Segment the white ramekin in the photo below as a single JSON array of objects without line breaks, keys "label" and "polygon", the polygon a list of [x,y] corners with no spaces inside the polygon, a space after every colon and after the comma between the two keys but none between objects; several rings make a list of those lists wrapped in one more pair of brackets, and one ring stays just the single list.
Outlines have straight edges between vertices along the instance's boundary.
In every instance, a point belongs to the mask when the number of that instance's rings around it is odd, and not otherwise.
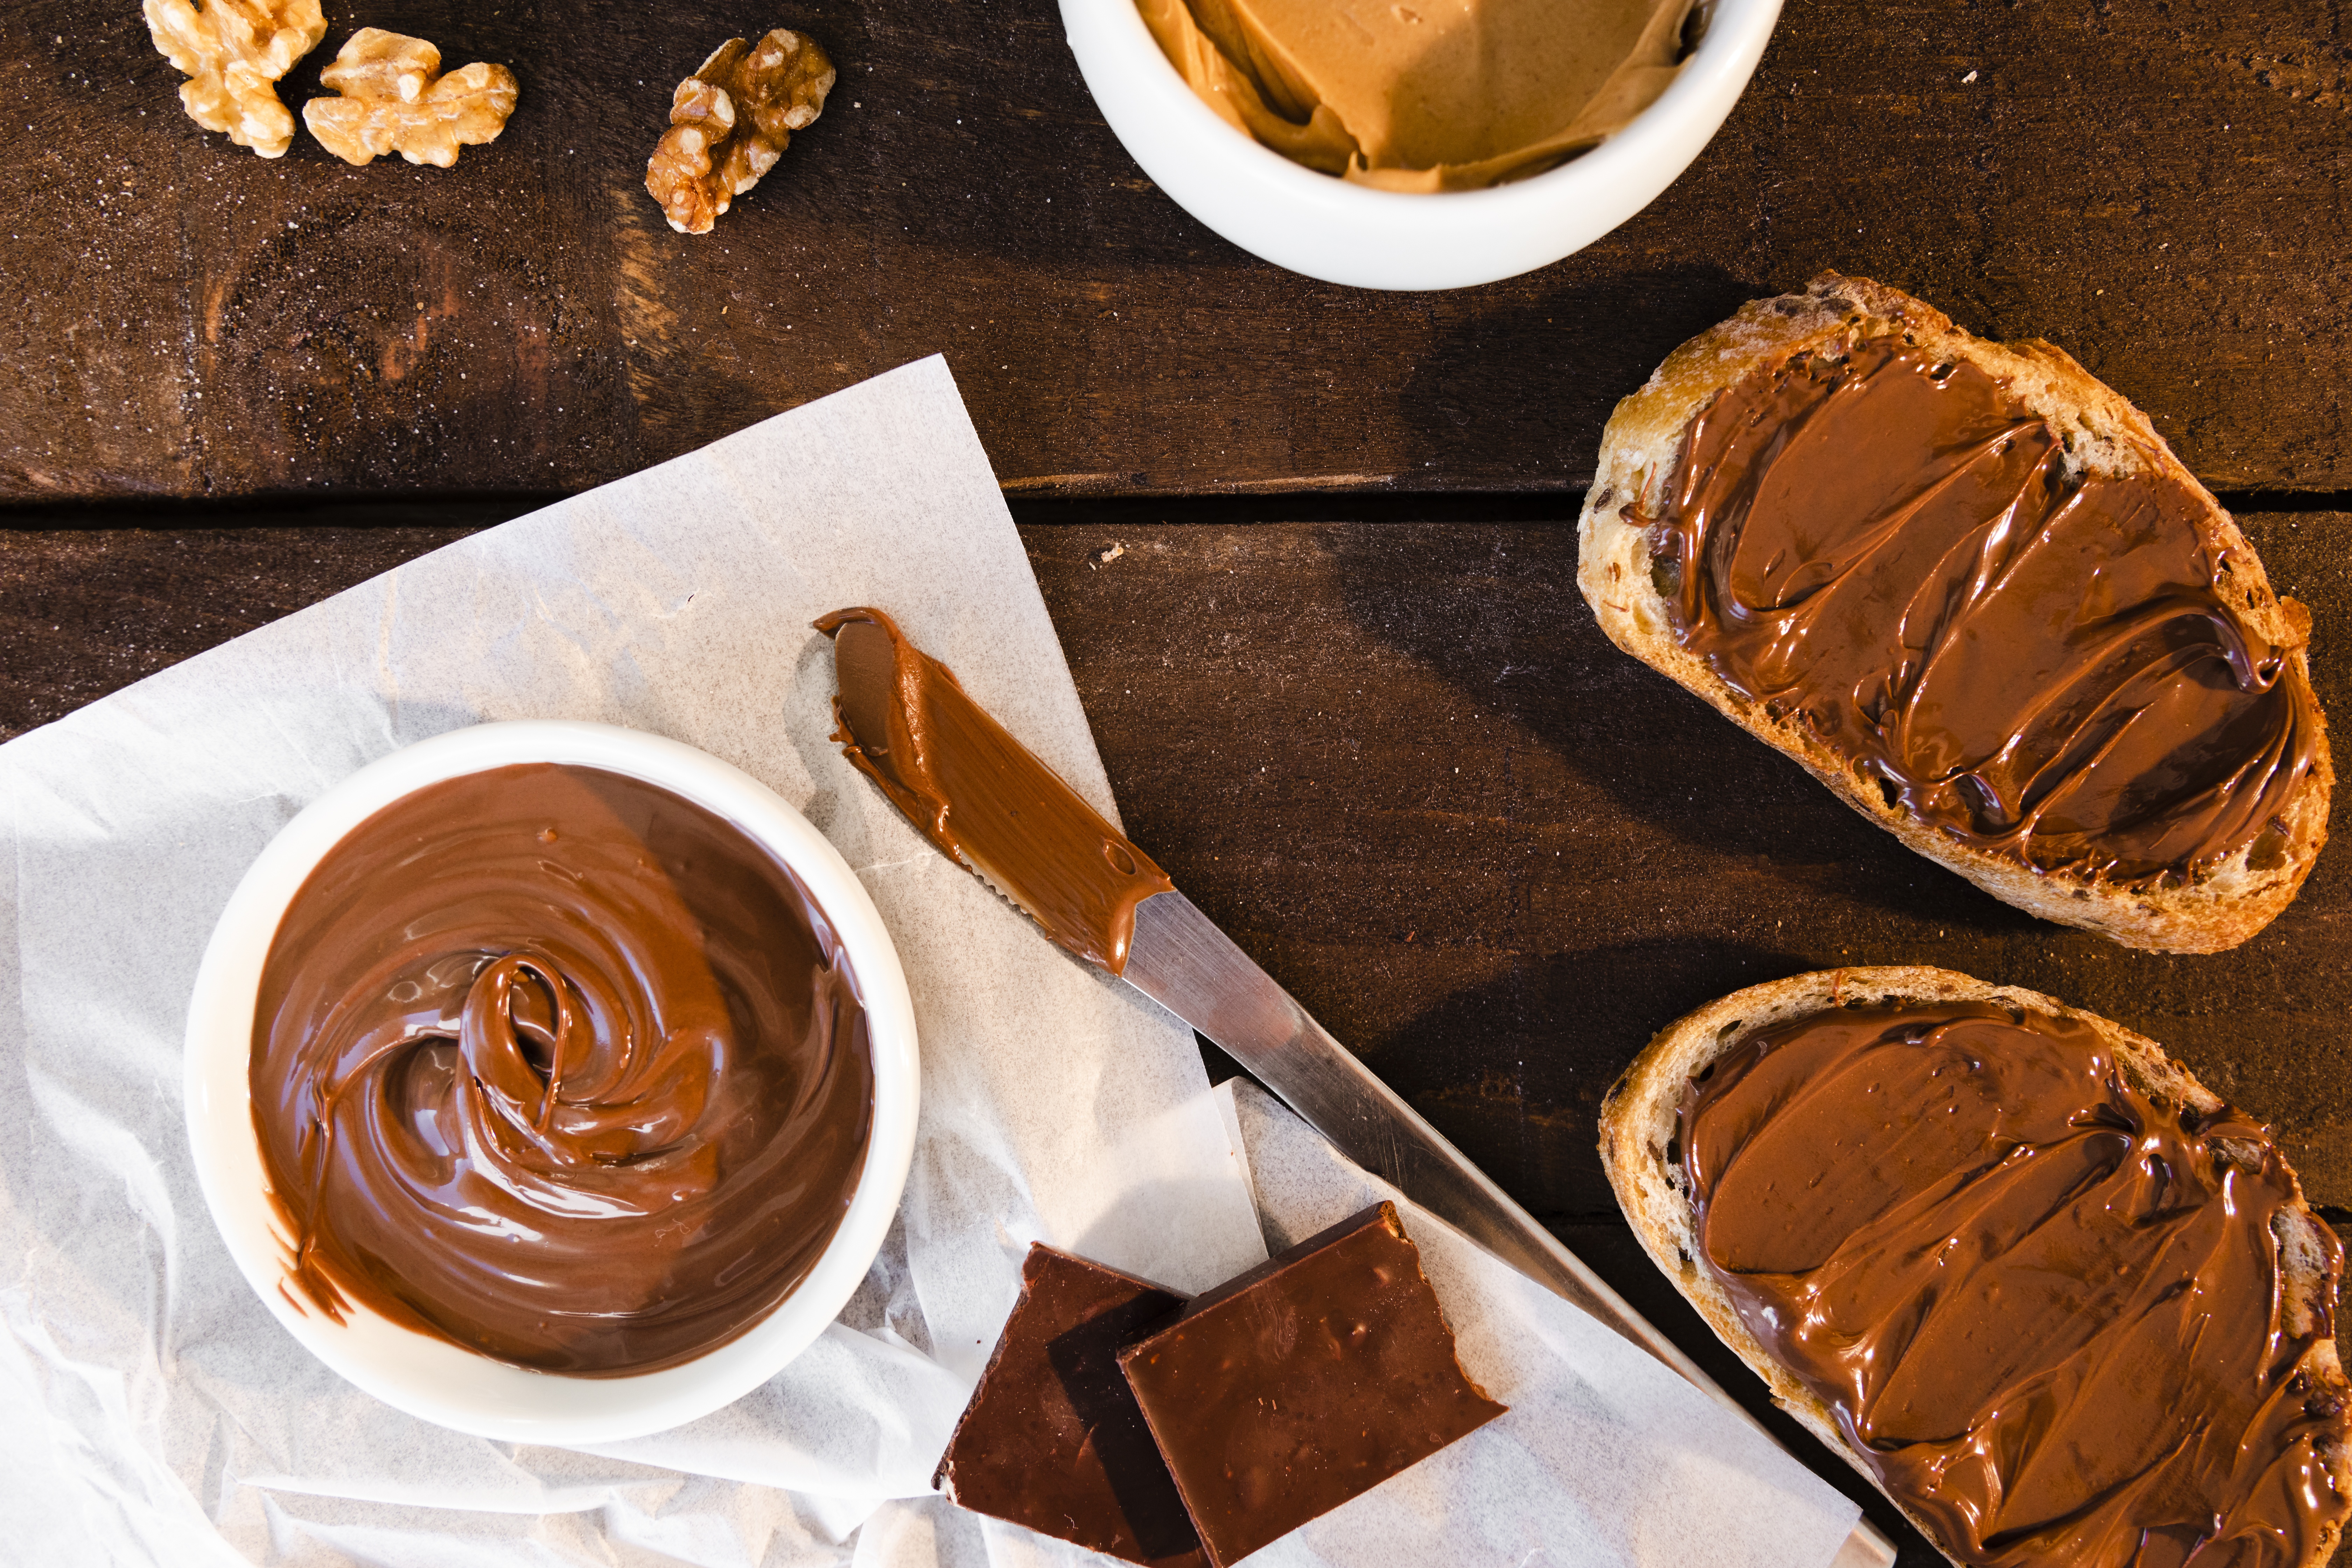
[{"label": "white ramekin", "polygon": [[[790,805],[748,774],[697,749],[654,735],[599,723],[515,721],[454,731],[385,756],[332,786],[281,829],[240,881],[223,913],[200,965],[187,1022],[185,1082],[189,1132],[204,1196],[229,1249],[256,1294],[296,1340],[351,1383],[397,1409],[454,1429],[495,1439],[562,1445],[611,1442],[677,1426],[738,1399],[776,1373],[817,1338],[858,1286],[890,1226],[910,1165],[919,1078],[912,1005],[897,952],[871,900],[838,851]],[[689,1363],[637,1376],[594,1378],[549,1374],[511,1366],[402,1327],[356,1305],[345,1324],[298,1309],[281,1289],[287,1250],[267,1193],[247,1079],[257,994],[268,951],[287,905],[323,855],[368,816],[424,785],[492,768],[528,763],[565,763],[618,773],[663,787],[722,816],[776,855],[803,880],[841,938],[868,1016],[874,1074],[873,1125],[862,1168],[845,1217],[806,1279],[748,1332]]]},{"label": "white ramekin", "polygon": [[1228,124],[1197,97],[1159,48],[1133,0],[1060,0],[1068,42],[1104,119],[1145,173],[1186,211],[1232,243],[1281,267],[1326,281],[1381,289],[1434,289],[1487,283],[1548,265],[1589,245],[1648,205],[1691,163],[1725,121],[1757,66],[1780,10],[1780,0],[1716,0],[1702,41],[1667,91],[1600,147],[1540,175],[1486,190],[1437,194],[1396,193],[1351,184],[1297,165]]}]

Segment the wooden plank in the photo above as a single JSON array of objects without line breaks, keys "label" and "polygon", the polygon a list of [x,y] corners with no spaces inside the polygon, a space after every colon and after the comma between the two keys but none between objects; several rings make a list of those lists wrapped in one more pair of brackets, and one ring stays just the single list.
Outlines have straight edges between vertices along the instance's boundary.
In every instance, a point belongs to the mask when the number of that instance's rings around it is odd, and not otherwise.
[{"label": "wooden plank", "polygon": [[[844,70],[827,115],[709,237],[671,234],[638,184],[672,85],[719,38],[756,19],[709,0],[646,7],[586,0],[488,8],[446,0],[383,0],[366,18],[518,69],[524,100],[505,137],[447,170],[340,164],[306,139],[274,163],[196,132],[176,107],[177,76],[149,45],[136,8],[31,0],[0,9],[0,101],[20,153],[0,170],[0,284],[18,304],[0,323],[0,498],[575,489],[634,470],[910,358],[946,353],[1001,475],[1016,493],[1162,493],[1306,488],[1571,490],[1585,481],[1606,411],[1675,343],[1754,296],[1835,266],[1912,288],[1981,331],[2053,338],[2138,401],[2217,488],[2352,491],[2352,266],[2340,239],[2352,225],[2352,36],[2339,6],[2279,16],[2114,0],[2064,13],[1945,1],[1792,0],[1755,86],[1702,160],[1652,209],[1577,258],[1511,282],[1439,295],[1374,294],[1314,284],[1259,263],[1207,233],[1145,181],[1102,125],[1067,54],[1053,0],[966,0],[912,12],[864,0],[813,0],[777,16],[824,38]],[[357,17],[336,16],[328,42],[285,86],[298,103]]]},{"label": "wooden plank", "polygon": [[[1595,1151],[1599,1097],[1654,1031],[1696,1005],[1745,984],[1832,964],[1931,963],[2042,989],[2147,1031],[2213,1087],[2270,1119],[2316,1202],[2342,1233],[2352,1199],[2352,876],[2340,851],[2324,859],[2288,915],[2240,951],[2207,958],[2140,954],[2031,920],[1905,850],[1782,759],[1604,641],[1575,590],[1572,524],[1155,526],[1121,522],[1024,531],[1130,831],[1239,942],[1832,1485],[1855,1499],[1898,1546],[1898,1568],[1939,1568],[1943,1556],[1848,1468],[1784,1415],[1643,1255],[1609,1195]],[[2351,712],[2352,513],[2241,515],[2276,585],[2314,608],[2322,702]],[[2352,1326],[2338,1315],[2338,1353],[2352,1354]]]},{"label": "wooden plank", "polygon": [[[1592,1143],[1600,1094],[1651,1032],[1695,1005],[1748,983],[1834,964],[1932,963],[2040,988],[2160,1039],[2211,1086],[2273,1121],[2315,1203],[2352,1207],[2352,859],[2326,855],[2296,904],[2266,932],[2233,952],[2200,958],[2138,953],[2029,919],[1916,856],[1837,803],[1797,768],[1603,641],[1573,586],[1573,527],[1525,523],[1029,526],[1024,534],[1131,830],[1194,898],[1329,1026],[1538,1213],[1577,1219],[1612,1212]],[[0,725],[12,733],[460,534],[479,514],[425,525],[403,513],[392,527],[0,532]],[[2280,588],[2311,605],[2322,701],[2352,713],[2352,513],[2279,513],[2242,518]]]},{"label": "wooden plank", "polygon": [[0,740],[15,736],[173,663],[329,596],[495,520],[509,509],[478,505],[457,508],[391,508],[336,512],[336,522],[306,526],[26,531],[0,529]]},{"label": "wooden plank", "polygon": [[[1564,521],[1169,525],[1120,505],[1090,521],[1022,531],[1131,831],[1249,951],[1832,1483],[1864,1502],[1916,1568],[1942,1559],[1785,1416],[1643,1258],[1605,1189],[1593,1152],[1598,1096],[1654,1029],[1694,1005],[1742,984],[1834,963],[1936,963],[2044,989],[2155,1035],[2213,1086],[2273,1121],[2315,1199],[2341,1228],[2352,1200],[2352,868],[2330,853],[2290,913],[2244,949],[2207,958],[2138,954],[2031,921],[1901,849],[1788,763],[1603,642],[1573,589],[1574,529]],[[360,528],[341,508],[303,526],[0,532],[0,738],[467,532],[494,510],[394,509]],[[2352,512],[2269,512],[2241,517],[2278,586],[2313,607],[2322,700],[2352,713]]]},{"label": "wooden plank", "polygon": [[[1694,1005],[1746,984],[1835,964],[1934,963],[2042,990],[2161,1040],[2210,1086],[2272,1121],[2315,1203],[2352,1205],[2352,858],[2326,855],[2295,904],[2268,931],[2234,952],[2203,958],[2140,953],[2031,919],[1904,848],[1781,757],[1605,642],[1575,589],[1572,526],[1313,525],[1032,531],[1025,536],[1132,832],[1198,903],[1332,1029],[1538,1213],[1590,1217],[1613,1209],[1593,1145],[1601,1095],[1651,1034]],[[2305,598],[2315,614],[2315,678],[2325,706],[2352,713],[2352,514],[2254,514],[2242,520],[2281,591]]]}]

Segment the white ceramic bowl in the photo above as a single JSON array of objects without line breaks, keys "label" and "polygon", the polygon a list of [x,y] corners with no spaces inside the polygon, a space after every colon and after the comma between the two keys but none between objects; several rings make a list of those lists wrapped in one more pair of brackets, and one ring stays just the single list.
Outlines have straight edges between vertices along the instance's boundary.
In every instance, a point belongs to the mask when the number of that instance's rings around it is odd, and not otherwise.
[{"label": "white ceramic bowl", "polygon": [[1486,190],[1437,194],[1398,193],[1353,184],[1296,164],[1228,124],[1200,100],[1159,48],[1133,0],[1060,0],[1068,41],[1097,106],[1123,145],[1153,181],[1188,212],[1228,240],[1278,266],[1326,281],[1371,289],[1433,289],[1488,283],[1547,265],[1588,246],[1649,204],[1692,163],[1722,124],[1752,75],[1780,11],[1780,0],[1717,0],[1702,41],[1668,89],[1624,129],[1593,150],[1538,176]]},{"label": "white ceramic bowl", "polygon": [[[815,1340],[859,1285],[893,1218],[911,1161],[919,1081],[914,1012],[896,951],[872,901],[839,852],[795,811],[749,774],[688,745],[623,728],[585,722],[513,721],[455,731],[387,755],[334,785],[289,822],[244,876],[226,906],[201,963],[188,1023],[185,1080],[189,1131],[204,1195],[228,1247],[255,1292],[291,1334],[336,1373],[390,1405],[447,1427],[496,1439],[571,1445],[615,1441],[672,1427],[716,1410],[765,1382]],[[296,1309],[281,1291],[285,1250],[267,1194],[247,1079],[257,993],[267,952],[286,907],[320,858],[363,819],[426,784],[503,766],[536,761],[578,764],[625,774],[660,786],[713,811],[775,854],[804,882],[844,942],[868,1018],[874,1072],[873,1126],[857,1186],[840,1226],[802,1284],[748,1332],[689,1363],[634,1377],[588,1378],[541,1373],[502,1363],[395,1324],[357,1305],[344,1325]]]}]

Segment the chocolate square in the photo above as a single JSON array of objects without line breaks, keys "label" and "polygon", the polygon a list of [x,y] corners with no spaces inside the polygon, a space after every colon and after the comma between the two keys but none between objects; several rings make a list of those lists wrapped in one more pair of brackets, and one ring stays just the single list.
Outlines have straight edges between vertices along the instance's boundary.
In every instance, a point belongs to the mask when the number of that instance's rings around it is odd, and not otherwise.
[{"label": "chocolate square", "polygon": [[1034,1244],[1024,1260],[1022,1292],[933,1479],[957,1504],[1126,1561],[1156,1568],[1206,1568],[1198,1539],[1116,1359],[1118,1352],[1182,1305],[1183,1297],[1134,1277]]},{"label": "chocolate square", "polygon": [[1121,1352],[1118,1358],[1212,1562],[1223,1568],[1435,1452],[1505,1412],[1462,1373],[1453,1336],[1392,1205],[1383,1201],[1191,1302],[1172,1322]]}]

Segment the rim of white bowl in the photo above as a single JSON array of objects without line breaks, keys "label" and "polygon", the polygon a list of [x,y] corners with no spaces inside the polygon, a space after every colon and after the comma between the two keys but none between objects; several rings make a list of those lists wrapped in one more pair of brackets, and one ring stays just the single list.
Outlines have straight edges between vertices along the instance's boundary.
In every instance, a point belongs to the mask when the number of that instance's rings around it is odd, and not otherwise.
[{"label": "rim of white bowl", "polygon": [[[494,1439],[566,1445],[614,1442],[672,1428],[730,1404],[774,1375],[819,1337],[860,1284],[895,1215],[911,1161],[919,1082],[913,1007],[897,952],[869,895],[834,846],[767,785],[705,752],[657,735],[600,723],[520,720],[456,730],[386,755],[331,786],[284,826],[242,878],[205,952],[190,1004],[185,1068],[188,1131],[205,1202],[247,1283],[292,1337],[349,1382],[396,1409],[453,1429]],[[343,1326],[297,1307],[283,1288],[285,1249],[266,1193],[247,1076],[260,971],[286,907],[320,858],[369,816],[424,785],[492,768],[545,761],[616,772],[662,787],[719,814],[780,858],[804,882],[845,949],[867,1016],[874,1070],[873,1125],[856,1189],[843,1220],[809,1274],[770,1314],[740,1336],[682,1365],[627,1377],[591,1378],[539,1373],[500,1363],[396,1324],[357,1304]]]},{"label": "rim of white bowl", "polygon": [[1266,260],[1317,279],[1367,289],[1417,290],[1467,287],[1508,278],[1555,262],[1600,238],[1654,200],[1692,162],[1717,132],[1751,78],[1780,15],[1782,0],[1718,0],[1701,42],[1664,93],[1601,145],[1541,175],[1483,190],[1434,194],[1399,193],[1355,184],[1296,164],[1229,124],[1201,100],[1160,50],[1133,0],[1060,0],[1067,39],[1098,109],[1129,154],[1172,200],[1224,238]]}]

